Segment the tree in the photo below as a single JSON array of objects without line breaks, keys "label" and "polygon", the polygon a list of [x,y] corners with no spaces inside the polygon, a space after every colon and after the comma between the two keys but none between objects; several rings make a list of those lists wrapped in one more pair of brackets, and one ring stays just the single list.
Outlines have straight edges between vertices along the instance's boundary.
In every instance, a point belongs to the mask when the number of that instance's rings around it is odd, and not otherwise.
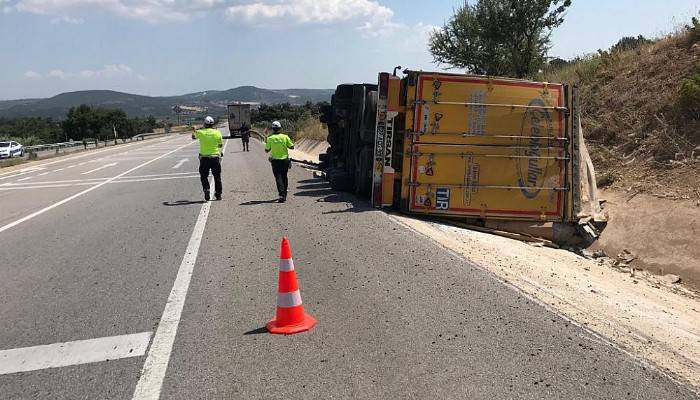
[{"label": "tree", "polygon": [[550,47],[550,37],[552,30],[562,24],[565,11],[571,4],[571,0],[477,0],[476,4],[464,3],[444,26],[431,34],[429,49],[433,56],[435,62],[449,65],[455,68],[463,68],[475,74],[511,76],[522,78],[533,76],[545,62],[547,53]]},{"label": "tree", "polygon": [[652,41],[646,38],[642,34],[636,37],[626,36],[620,39],[615,45],[611,47],[610,52],[618,52],[639,49],[642,45],[653,43]]}]

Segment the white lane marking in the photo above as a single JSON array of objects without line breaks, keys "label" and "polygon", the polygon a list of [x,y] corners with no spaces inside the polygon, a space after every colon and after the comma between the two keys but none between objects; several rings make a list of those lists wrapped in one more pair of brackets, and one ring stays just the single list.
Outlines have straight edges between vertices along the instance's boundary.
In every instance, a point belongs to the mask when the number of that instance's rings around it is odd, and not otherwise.
[{"label": "white lane marking", "polygon": [[[0,184],[0,191],[21,190],[52,188],[61,188],[79,186],[87,186],[95,184],[97,182],[80,182],[60,184],[38,184],[36,183],[19,185],[7,184]],[[191,174],[189,175],[167,177],[161,177],[149,178],[133,179],[129,177],[122,178],[106,183],[109,184],[133,183],[180,179],[187,179],[200,178],[199,174]]]},{"label": "white lane marking", "polygon": [[176,169],[180,168],[183,164],[189,161],[190,160],[186,158],[181,160],[176,164],[176,165],[172,167],[172,169]]},{"label": "white lane marking", "polygon": [[38,176],[44,176],[50,173],[51,172],[46,172],[42,173],[37,175]]},{"label": "white lane marking", "polygon": [[209,212],[211,203],[207,202],[203,204],[201,209],[176,278],[157,329],[133,396],[133,400],[143,400],[147,399],[158,400],[169,361],[186,297],[189,287]]},{"label": "white lane marking", "polygon": [[26,177],[24,178],[16,180],[19,182],[31,179],[33,177]]},{"label": "white lane marking", "polygon": [[[70,157],[62,157],[58,160],[42,163],[36,166],[24,168],[20,170],[16,170],[0,173],[0,179],[7,179],[6,175],[13,174],[19,171],[25,171],[29,169],[37,170],[38,169],[45,169],[46,166],[73,160],[87,157],[106,152],[118,150],[123,150],[126,148],[145,144],[142,142],[136,142],[103,149],[101,150],[92,150],[88,152]],[[178,141],[179,137],[174,136],[154,142],[148,142],[141,148],[149,148],[153,146],[164,144],[170,141]],[[122,154],[121,152],[116,154]]]},{"label": "white lane marking", "polygon": [[60,168],[53,171],[54,172],[59,172],[64,170],[66,168]]},{"label": "white lane marking", "polygon": [[5,350],[0,351],[0,375],[39,370],[44,369],[99,362],[118,359],[143,356],[146,352],[152,332],[144,332],[135,334],[107,337],[37,346]]},{"label": "white lane marking", "polygon": [[73,164],[75,165],[71,165],[64,168],[66,169],[70,169],[73,168],[77,166],[77,164]]},{"label": "white lane marking", "polygon": [[[37,181],[29,183],[6,183],[1,186],[17,187],[35,185],[47,185],[71,183],[91,184],[110,179],[106,177],[101,178],[89,178],[69,180],[41,181]],[[135,175],[119,178],[120,179],[144,178],[165,177],[196,174],[196,172],[178,172],[174,173],[157,174],[139,175]]]},{"label": "white lane marking", "polygon": [[1,227],[0,228],[0,233],[12,228],[35,217],[62,205],[72,200],[90,192],[104,185],[143,167],[183,148],[192,144],[192,141],[158,157],[152,159],[135,167],[86,189],[76,194],[70,196],[42,209]]},{"label": "white lane marking", "polygon": [[[207,202],[203,204],[201,209],[173,286],[165,306],[164,311],[156,331],[132,399],[137,400],[155,400],[159,399],[182,312],[189,287],[209,212],[211,203]],[[228,143],[224,147],[224,153]]]},{"label": "white lane marking", "polygon": [[94,169],[81,173],[81,175],[84,175],[89,174],[94,172],[99,171],[106,168],[112,167],[117,165],[119,163],[113,162],[115,163],[110,163]]},{"label": "white lane marking", "polygon": [[14,172],[10,174],[5,174],[5,176],[0,177],[0,180],[9,179],[24,175],[45,169],[46,168],[35,167],[31,167],[33,168],[27,168],[16,171],[12,171]]}]

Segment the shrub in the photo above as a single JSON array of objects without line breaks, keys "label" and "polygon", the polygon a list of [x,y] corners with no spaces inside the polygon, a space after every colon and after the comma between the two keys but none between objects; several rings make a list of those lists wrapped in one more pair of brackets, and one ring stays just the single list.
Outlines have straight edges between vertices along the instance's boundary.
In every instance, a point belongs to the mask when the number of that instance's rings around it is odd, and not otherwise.
[{"label": "shrub", "polygon": [[699,64],[689,76],[682,80],[680,90],[680,97],[679,102],[682,110],[686,117],[689,117],[695,120],[700,120],[700,66]]},{"label": "shrub", "polygon": [[597,185],[599,188],[606,187],[611,185],[615,182],[616,178],[614,174],[611,172],[604,172],[606,173],[598,174],[596,180]]},{"label": "shrub", "polygon": [[700,42],[700,20],[696,17],[691,18],[691,24],[685,27],[688,32],[688,46],[691,46],[695,44]]},{"label": "shrub", "polygon": [[631,36],[623,37],[611,48],[611,52],[615,52],[624,51],[634,50],[638,49],[644,45],[653,43],[653,41],[646,38],[642,35],[638,35],[636,38]]}]

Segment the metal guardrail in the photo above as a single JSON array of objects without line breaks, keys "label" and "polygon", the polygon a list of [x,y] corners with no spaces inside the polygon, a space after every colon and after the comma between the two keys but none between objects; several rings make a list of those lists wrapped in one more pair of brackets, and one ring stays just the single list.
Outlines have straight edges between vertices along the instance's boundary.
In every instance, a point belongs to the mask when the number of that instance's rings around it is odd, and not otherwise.
[{"label": "metal guardrail", "polygon": [[[62,149],[82,146],[87,148],[87,145],[93,145],[98,146],[100,140],[91,138],[91,139],[83,141],[73,141],[39,145],[29,146],[25,146],[24,149],[25,154],[54,150],[58,153]],[[169,135],[169,133],[151,133],[141,133],[127,139],[120,139],[122,143],[127,141],[142,140],[152,137]],[[104,143],[113,142],[112,138],[104,141]]]},{"label": "metal guardrail", "polygon": [[24,149],[26,153],[42,151],[64,148],[79,146],[83,146],[83,142],[73,141],[75,142],[65,142],[49,144],[38,145],[32,146],[25,146]]}]

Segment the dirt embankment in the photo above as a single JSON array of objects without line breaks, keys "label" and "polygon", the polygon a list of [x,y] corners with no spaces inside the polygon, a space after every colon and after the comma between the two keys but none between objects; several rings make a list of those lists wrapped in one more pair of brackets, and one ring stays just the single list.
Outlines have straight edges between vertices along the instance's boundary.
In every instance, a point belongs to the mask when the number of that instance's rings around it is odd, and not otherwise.
[{"label": "dirt embankment", "polygon": [[319,155],[326,152],[329,147],[328,142],[303,138],[296,141],[295,145],[295,149],[291,150],[290,154],[293,160],[315,163],[319,163]]},{"label": "dirt embankment", "polygon": [[598,241],[594,244],[593,249],[603,249],[609,256],[624,258],[626,267],[647,270],[659,275],[676,274],[681,280],[700,293],[700,201],[664,199],[634,191],[625,191],[603,190],[599,196],[605,200],[604,206],[609,215],[609,222]]}]

